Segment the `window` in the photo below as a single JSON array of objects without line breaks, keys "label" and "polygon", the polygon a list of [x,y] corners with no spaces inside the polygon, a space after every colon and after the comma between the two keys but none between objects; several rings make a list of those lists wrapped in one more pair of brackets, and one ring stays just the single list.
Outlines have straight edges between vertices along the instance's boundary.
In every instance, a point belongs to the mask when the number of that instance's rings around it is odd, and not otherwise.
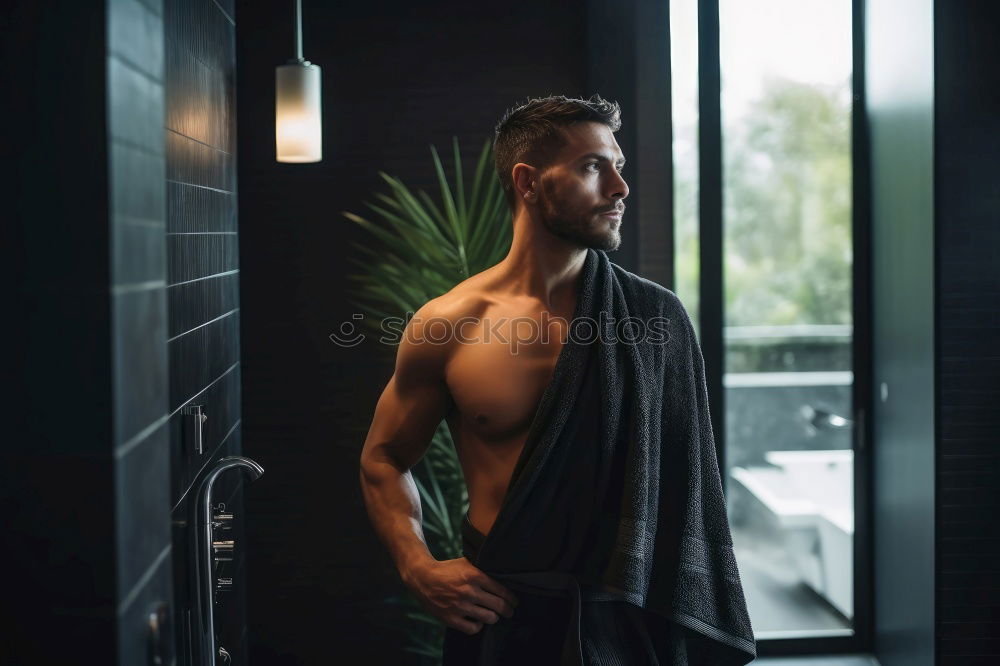
[{"label": "window", "polygon": [[[757,640],[855,635],[854,579],[853,349],[852,115],[852,4],[850,0],[718,0],[710,6],[703,0],[671,0],[671,40],[675,192],[675,290],[693,317],[711,292],[722,312],[722,356],[706,348],[706,364],[721,368],[724,427],[720,457],[736,552]],[[722,187],[717,209],[699,210],[699,191],[712,178]],[[717,57],[698,59],[699,4],[704,14],[700,33],[718,46]],[[717,252],[722,275],[702,274],[698,252]],[[718,67],[718,99],[707,99],[715,90],[698,91],[710,67]],[[705,225],[718,224],[719,248],[699,248]],[[702,113],[705,122],[718,117],[718,128],[699,128],[699,111],[717,105],[715,114]],[[721,158],[713,161],[703,151],[718,148]]]}]

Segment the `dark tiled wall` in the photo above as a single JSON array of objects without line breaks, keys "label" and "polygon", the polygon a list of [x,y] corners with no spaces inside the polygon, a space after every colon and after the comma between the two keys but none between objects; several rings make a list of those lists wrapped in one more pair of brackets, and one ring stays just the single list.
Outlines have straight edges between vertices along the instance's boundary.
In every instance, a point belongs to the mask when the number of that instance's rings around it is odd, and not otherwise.
[{"label": "dark tiled wall", "polygon": [[[171,461],[170,503],[173,522],[175,604],[180,664],[200,663],[196,657],[197,614],[194,539],[193,527],[200,480],[215,460],[241,452],[239,267],[235,157],[235,23],[232,3],[209,0],[164,0],[165,132],[166,251],[165,288],[168,317],[166,339],[169,378],[167,435]],[[215,483],[214,504],[225,503],[237,522],[231,534],[216,537],[236,540],[235,560],[218,565],[216,575],[234,577],[233,591],[219,593],[215,614],[216,633],[235,664],[246,664],[241,487],[239,471],[229,471]],[[184,413],[185,406],[200,405],[208,417],[203,426],[203,452],[197,452],[190,435],[192,417]]]},{"label": "dark tiled wall", "polygon": [[1000,189],[997,178],[1000,155],[1000,47],[995,35],[1000,25],[1000,6],[988,0],[974,0],[958,3],[935,2],[935,202],[936,214],[938,434],[937,467],[937,666],[982,666],[1000,663],[1000,595],[996,594],[1000,545],[996,516],[1000,492],[1000,357]]},{"label": "dark tiled wall", "polygon": [[[111,321],[113,434],[118,632],[118,663],[144,663],[148,647],[147,617],[156,605],[172,602],[171,568],[172,550],[169,524],[169,446],[167,424],[167,335],[165,225],[165,161],[162,129],[164,110],[162,9],[158,0],[109,0],[108,8],[107,100],[108,104],[109,218],[111,241]],[[173,653],[168,639],[165,649]]]},{"label": "dark tiled wall", "polygon": [[[3,143],[16,170],[3,186],[13,280],[12,380],[19,398],[8,406],[11,422],[0,468],[8,551],[0,663],[54,663],[83,658],[89,663],[148,664],[149,612],[177,597],[178,615],[188,602],[187,513],[192,485],[204,459],[240,451],[235,179],[232,159],[234,130],[234,31],[232,2],[163,2],[159,0],[108,0],[96,11],[91,3],[63,3],[57,12],[43,2],[4,3],[0,15],[2,66],[19,120]],[[243,590],[238,587],[220,606],[219,630],[236,663],[245,663]],[[206,403],[208,452],[200,460],[178,436],[178,409],[196,398]],[[216,495],[236,511],[241,535],[240,485],[225,476]],[[176,663],[170,630],[164,643],[165,664]],[[243,574],[241,559],[230,568],[237,579]]]}]

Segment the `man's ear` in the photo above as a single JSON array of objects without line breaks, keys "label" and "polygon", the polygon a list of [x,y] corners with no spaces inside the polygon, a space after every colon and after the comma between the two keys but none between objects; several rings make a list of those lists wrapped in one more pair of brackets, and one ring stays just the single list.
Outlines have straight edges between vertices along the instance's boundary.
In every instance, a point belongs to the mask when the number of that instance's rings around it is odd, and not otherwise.
[{"label": "man's ear", "polygon": [[527,164],[519,162],[513,166],[512,175],[513,184],[517,197],[529,202],[533,202],[537,198],[536,189],[538,184],[537,179],[537,169]]}]

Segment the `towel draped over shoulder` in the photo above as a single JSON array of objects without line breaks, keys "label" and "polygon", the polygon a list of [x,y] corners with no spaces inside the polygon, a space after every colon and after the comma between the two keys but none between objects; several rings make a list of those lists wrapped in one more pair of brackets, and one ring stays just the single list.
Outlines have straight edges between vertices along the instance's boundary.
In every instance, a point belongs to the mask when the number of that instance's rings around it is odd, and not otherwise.
[{"label": "towel draped over shoulder", "polygon": [[[645,624],[635,636],[651,637],[656,656],[648,662],[672,666],[741,666],[755,659],[756,647],[733,549],[710,417],[703,358],[688,314],[674,292],[613,264],[602,250],[587,249],[575,314],[549,383],[544,392],[495,521],[487,536],[476,532],[467,519],[462,528],[466,555],[474,565],[516,593],[562,599],[566,617],[555,618],[560,658],[549,663],[586,665],[587,632],[598,626],[582,622],[589,604],[629,604],[629,614]],[[510,628],[520,620],[517,613],[470,636],[447,627],[443,664],[501,664],[520,634]]]}]

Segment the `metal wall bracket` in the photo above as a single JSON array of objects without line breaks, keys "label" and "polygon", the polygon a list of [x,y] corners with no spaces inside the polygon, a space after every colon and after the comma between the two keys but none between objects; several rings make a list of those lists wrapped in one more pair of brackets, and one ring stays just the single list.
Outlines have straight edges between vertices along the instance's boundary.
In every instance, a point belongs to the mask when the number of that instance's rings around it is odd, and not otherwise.
[{"label": "metal wall bracket", "polygon": [[195,450],[199,455],[204,453],[203,423],[207,420],[207,416],[203,411],[204,405],[188,405],[183,408],[182,413],[193,417],[189,431],[193,440]]}]

